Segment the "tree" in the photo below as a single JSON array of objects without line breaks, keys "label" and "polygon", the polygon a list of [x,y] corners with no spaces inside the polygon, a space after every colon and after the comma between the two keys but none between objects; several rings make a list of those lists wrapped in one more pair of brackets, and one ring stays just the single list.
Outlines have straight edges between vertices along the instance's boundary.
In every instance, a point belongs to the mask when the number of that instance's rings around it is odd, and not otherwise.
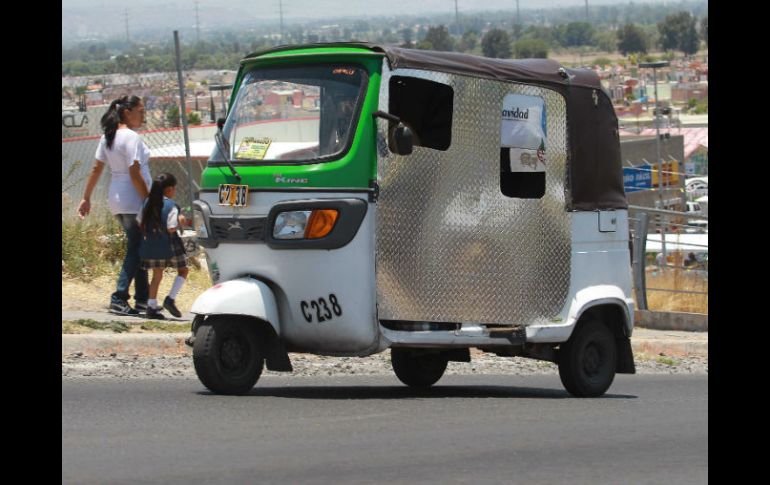
[{"label": "tree", "polygon": [[454,42],[447,29],[443,24],[438,26],[429,28],[424,40],[420,44],[418,48],[423,49],[427,49],[439,51],[452,51],[454,47]]},{"label": "tree", "polygon": [[618,49],[624,56],[630,53],[647,53],[647,41],[642,30],[634,24],[625,24],[618,32]]},{"label": "tree", "polygon": [[686,55],[691,55],[696,54],[700,46],[700,38],[698,35],[696,28],[696,21],[693,17],[691,22],[689,22],[685,30],[681,32],[679,49]]},{"label": "tree", "polygon": [[462,52],[470,52],[475,48],[478,43],[478,33],[473,31],[464,32],[460,41],[458,45],[458,50]]},{"label": "tree", "polygon": [[588,22],[572,22],[567,24],[563,35],[564,35],[563,41],[565,46],[572,47],[587,45],[592,44],[594,32],[593,28]]},{"label": "tree", "polygon": [[412,43],[413,35],[412,29],[407,27],[407,28],[402,29],[398,32],[400,33],[402,37],[404,42],[403,41],[402,47],[412,47]]},{"label": "tree", "polygon": [[696,26],[696,19],[688,12],[681,12],[664,17],[666,18],[657,24],[658,30],[660,33],[660,47],[665,50],[679,50],[687,54],[694,54],[697,50],[699,40],[697,35]]},{"label": "tree", "polygon": [[522,59],[525,58],[548,58],[548,44],[540,39],[523,39],[518,41],[514,45],[514,50],[516,58]]},{"label": "tree", "polygon": [[486,33],[482,39],[481,45],[484,56],[494,58],[511,58],[511,42],[509,34],[504,30],[493,28]]},{"label": "tree", "polygon": [[615,31],[602,31],[600,32],[596,32],[595,36],[594,36],[596,44],[599,50],[606,52],[615,52],[617,49],[618,41],[618,37]]}]

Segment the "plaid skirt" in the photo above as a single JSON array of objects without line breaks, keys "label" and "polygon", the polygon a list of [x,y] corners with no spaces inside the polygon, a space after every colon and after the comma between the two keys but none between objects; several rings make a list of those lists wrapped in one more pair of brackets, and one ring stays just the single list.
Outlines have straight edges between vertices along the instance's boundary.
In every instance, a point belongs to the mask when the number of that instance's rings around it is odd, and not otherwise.
[{"label": "plaid skirt", "polygon": [[186,257],[186,253],[183,242],[177,233],[173,233],[170,238],[173,256],[168,259],[143,259],[141,263],[142,270],[146,270],[171,267],[172,268],[187,268]]}]

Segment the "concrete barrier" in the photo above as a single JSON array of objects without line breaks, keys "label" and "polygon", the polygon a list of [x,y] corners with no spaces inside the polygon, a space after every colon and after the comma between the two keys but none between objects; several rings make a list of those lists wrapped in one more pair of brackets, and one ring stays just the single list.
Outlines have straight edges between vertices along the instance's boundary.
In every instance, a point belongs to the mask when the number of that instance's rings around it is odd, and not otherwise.
[{"label": "concrete barrier", "polygon": [[708,314],[689,313],[681,312],[659,312],[643,310],[637,310],[635,313],[635,326],[658,330],[670,330],[687,331],[708,332]]}]

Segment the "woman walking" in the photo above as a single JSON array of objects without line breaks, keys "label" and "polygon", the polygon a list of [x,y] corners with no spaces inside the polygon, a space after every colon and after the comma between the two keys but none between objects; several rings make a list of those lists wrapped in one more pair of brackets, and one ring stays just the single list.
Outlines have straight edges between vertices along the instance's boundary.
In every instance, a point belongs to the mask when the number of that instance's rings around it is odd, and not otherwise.
[{"label": "woman walking", "polygon": [[[116,290],[110,297],[109,312],[125,315],[138,315],[140,311],[146,311],[149,289],[147,272],[140,268],[139,249],[142,237],[136,218],[142,207],[142,202],[149,194],[149,187],[152,180],[148,166],[150,151],[135,130],[144,123],[145,111],[141,98],[134,96],[122,96],[111,103],[108,110],[101,119],[101,125],[104,133],[97,148],[94,165],[86,184],[84,194],[77,211],[82,220],[90,213],[91,207],[90,197],[103,171],[105,164],[109,164],[112,176],[108,195],[110,211],[118,220],[126,233],[127,239],[126,255],[118,278]],[[135,284],[135,309],[129,305],[129,288],[133,280]]]}]

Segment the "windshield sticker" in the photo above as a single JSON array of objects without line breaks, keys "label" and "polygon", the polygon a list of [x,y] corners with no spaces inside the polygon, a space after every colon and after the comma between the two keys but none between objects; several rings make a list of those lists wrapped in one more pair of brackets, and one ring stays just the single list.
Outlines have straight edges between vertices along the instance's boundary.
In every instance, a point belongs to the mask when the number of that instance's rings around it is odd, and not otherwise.
[{"label": "windshield sticker", "polygon": [[546,164],[546,115],[544,101],[542,97],[513,94],[507,94],[503,101],[501,132],[501,146],[510,149],[510,171],[515,172],[544,172]]},{"label": "windshield sticker", "polygon": [[333,70],[333,74],[343,74],[349,76],[351,76],[355,74],[356,70],[351,68],[336,68]]},{"label": "windshield sticker", "polygon": [[260,160],[264,159],[266,153],[271,143],[271,139],[267,138],[258,140],[252,137],[245,137],[242,141],[235,155],[235,159],[249,159]]}]

